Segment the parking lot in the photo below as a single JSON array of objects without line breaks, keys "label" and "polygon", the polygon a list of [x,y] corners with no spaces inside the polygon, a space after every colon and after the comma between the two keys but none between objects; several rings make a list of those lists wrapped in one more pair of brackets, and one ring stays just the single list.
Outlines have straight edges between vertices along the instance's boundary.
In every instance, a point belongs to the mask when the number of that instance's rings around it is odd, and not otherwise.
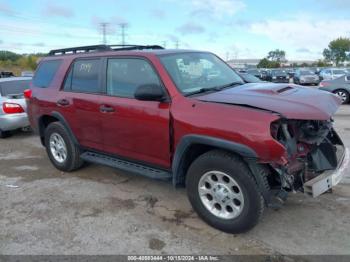
[{"label": "parking lot", "polygon": [[[277,211],[267,210],[258,226],[246,234],[238,235],[229,235],[216,230],[204,224],[191,209],[184,189],[174,189],[170,183],[156,181],[120,172],[107,167],[88,165],[75,173],[63,173],[56,170],[51,164],[37,137],[29,133],[19,133],[14,136],[0,141],[0,250],[2,254],[195,254],[350,254],[350,176],[349,172],[332,194],[326,194],[314,199],[298,194],[292,194],[282,210]],[[346,105],[339,110],[336,116],[336,126],[348,148],[350,145],[350,106]]]}]

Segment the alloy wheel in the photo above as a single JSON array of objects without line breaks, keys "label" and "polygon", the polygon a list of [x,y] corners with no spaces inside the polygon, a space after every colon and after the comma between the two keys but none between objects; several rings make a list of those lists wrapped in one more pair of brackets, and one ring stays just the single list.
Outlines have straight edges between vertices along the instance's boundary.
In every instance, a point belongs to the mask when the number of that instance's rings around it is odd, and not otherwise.
[{"label": "alloy wheel", "polygon": [[231,177],[225,173],[218,171],[209,171],[202,176],[199,182],[198,187],[198,191],[201,200],[203,204],[209,212],[219,218],[224,219],[232,219],[238,217],[241,213],[243,209],[244,205],[244,199],[242,191],[237,182]]},{"label": "alloy wheel", "polygon": [[67,158],[67,149],[66,144],[63,139],[61,135],[57,133],[52,133],[49,140],[50,146],[50,150],[52,154],[52,155],[57,162],[62,164]]}]

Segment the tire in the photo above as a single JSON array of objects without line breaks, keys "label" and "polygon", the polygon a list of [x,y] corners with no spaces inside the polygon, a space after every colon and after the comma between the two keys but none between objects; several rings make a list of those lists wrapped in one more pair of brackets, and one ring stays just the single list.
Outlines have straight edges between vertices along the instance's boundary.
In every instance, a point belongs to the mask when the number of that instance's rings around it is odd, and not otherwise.
[{"label": "tire", "polygon": [[0,138],[3,139],[11,136],[13,134],[9,131],[4,131],[0,130]]},{"label": "tire", "polygon": [[[215,228],[228,233],[242,233],[248,231],[256,225],[262,215],[264,208],[264,200],[260,192],[251,172],[245,163],[238,156],[219,150],[212,150],[198,157],[191,165],[187,173],[186,180],[187,193],[190,202],[193,208],[204,221]],[[227,194],[236,193],[235,197],[226,198],[224,203],[221,201],[223,197],[223,188],[232,191]],[[203,184],[203,181],[213,180],[213,175],[217,176],[217,182],[212,182],[209,190],[206,183]],[[237,212],[232,212],[233,208],[228,209],[228,205],[236,207]],[[222,215],[218,214],[219,205],[223,211]],[[209,205],[213,211],[209,211]],[[210,198],[206,192],[209,192]],[[201,189],[202,195],[199,194]],[[222,187],[218,190],[218,186]],[[216,193],[212,192],[216,189]]]},{"label": "tire", "polygon": [[[80,149],[73,141],[70,137],[64,126],[59,122],[52,122],[45,130],[45,145],[48,156],[54,166],[58,169],[65,172],[70,172],[79,169],[83,165],[83,161],[80,157]],[[52,145],[55,144],[55,146]]]},{"label": "tire", "polygon": [[348,91],[343,89],[337,89],[339,90],[335,90],[334,93],[335,94],[339,96],[342,100],[342,104],[346,104],[349,103],[350,95]]}]

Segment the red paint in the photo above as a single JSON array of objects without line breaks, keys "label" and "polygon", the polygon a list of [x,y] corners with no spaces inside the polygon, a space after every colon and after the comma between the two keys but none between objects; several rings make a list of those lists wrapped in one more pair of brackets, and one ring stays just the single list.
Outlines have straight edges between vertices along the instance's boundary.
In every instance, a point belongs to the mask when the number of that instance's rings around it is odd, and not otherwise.
[{"label": "red paint", "polygon": [[[32,96],[29,101],[28,111],[31,123],[35,130],[38,125],[38,117],[45,115],[51,115],[54,110],[63,115],[81,145],[87,147],[167,168],[171,168],[172,158],[176,147],[183,136],[190,134],[204,135],[228,140],[248,146],[256,152],[261,162],[266,162],[278,164],[285,164],[287,159],[285,148],[278,142],[271,137],[270,124],[282,116],[293,119],[329,119],[339,105],[339,99],[327,93],[305,88],[293,86],[289,89],[287,84],[249,84],[206,95],[185,97],[179,92],[163,66],[157,56],[157,52],[125,51],[70,55],[44,58],[45,60],[56,59],[64,59],[49,88],[39,88],[32,86]],[[140,57],[148,60],[158,73],[170,97],[171,102],[146,102],[127,98],[67,92],[60,89],[68,68],[73,60],[82,57],[118,57],[123,56]],[[108,106],[114,108],[115,112],[100,112],[100,105]],[[70,105],[58,106],[56,102],[62,98],[68,101]]]}]

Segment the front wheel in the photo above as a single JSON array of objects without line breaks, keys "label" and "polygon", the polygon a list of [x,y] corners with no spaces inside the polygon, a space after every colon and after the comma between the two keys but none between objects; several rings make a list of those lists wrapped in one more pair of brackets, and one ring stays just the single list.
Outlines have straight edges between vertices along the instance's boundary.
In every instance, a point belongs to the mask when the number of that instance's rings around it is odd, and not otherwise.
[{"label": "front wheel", "polygon": [[200,156],[193,162],[188,171],[186,179],[186,186],[189,199],[193,208],[203,220],[213,227],[228,233],[240,233],[248,231],[256,225],[263,212],[264,206],[264,200],[249,169],[243,161],[238,157],[232,154],[222,151],[214,150]]}]

